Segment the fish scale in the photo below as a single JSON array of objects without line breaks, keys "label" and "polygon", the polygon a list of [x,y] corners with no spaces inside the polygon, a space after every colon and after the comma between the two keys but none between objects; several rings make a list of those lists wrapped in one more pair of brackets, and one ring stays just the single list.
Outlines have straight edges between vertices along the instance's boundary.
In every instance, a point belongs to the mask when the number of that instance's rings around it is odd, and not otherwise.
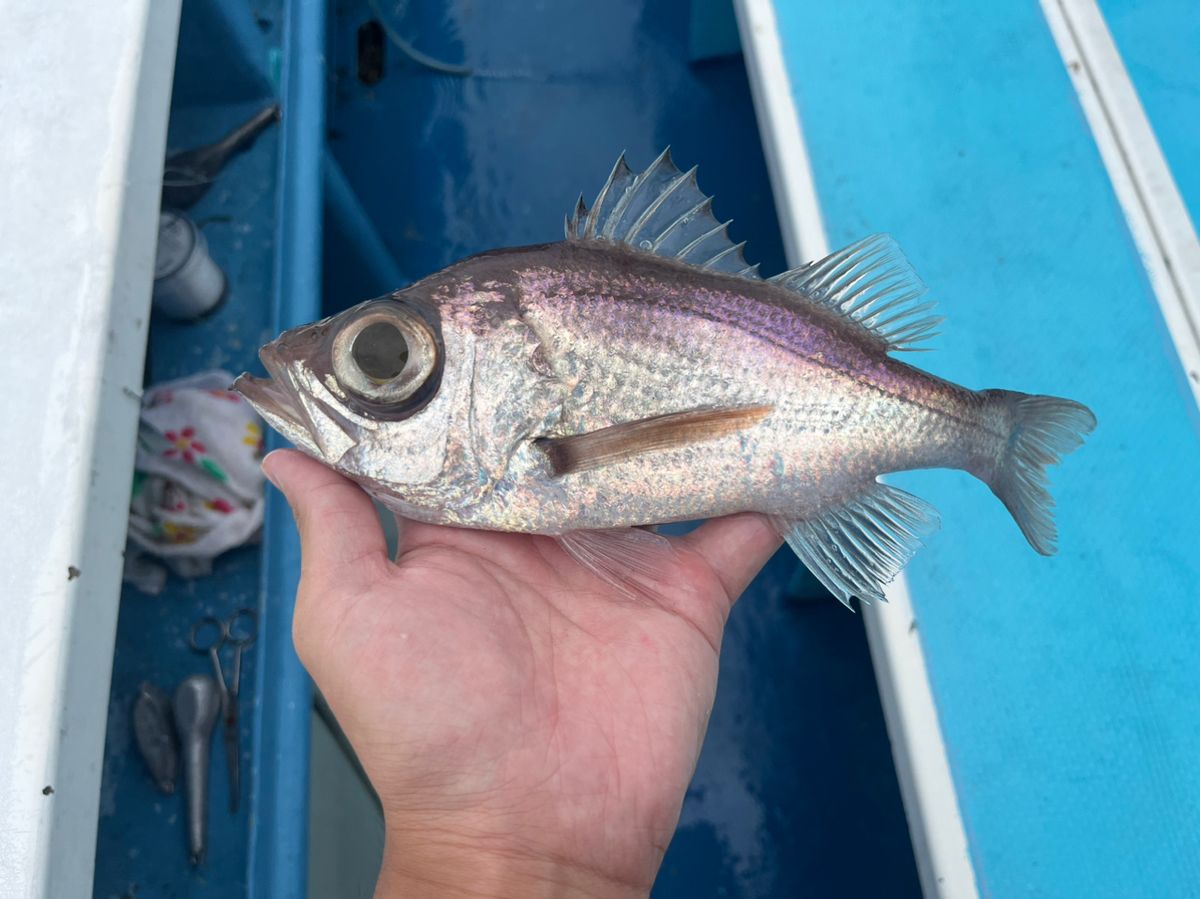
[{"label": "fish scale", "polygon": [[[655,562],[666,564],[670,543],[637,526],[750,511],[766,513],[798,556],[840,601],[876,599],[938,523],[930,505],[876,479],[893,471],[942,467],[966,470],[992,487],[1036,550],[1049,555],[1057,543],[1045,470],[1079,445],[1096,423],[1089,409],[1071,400],[957,386],[899,361],[891,352],[920,348],[938,325],[921,283],[890,237],[874,235],[800,268],[763,281],[712,214],[711,202],[665,153],[637,175],[620,159],[590,210],[581,200],[567,221],[565,242],[481,253],[391,295],[282,335],[261,351],[272,379],[240,378],[237,387],[271,424],[306,452],[351,477],[400,515],[440,524],[554,535],[577,561],[628,593],[653,595]],[[373,353],[393,344],[400,373],[390,380],[372,381],[355,359],[355,335],[382,321],[393,331],[374,330]]]}]

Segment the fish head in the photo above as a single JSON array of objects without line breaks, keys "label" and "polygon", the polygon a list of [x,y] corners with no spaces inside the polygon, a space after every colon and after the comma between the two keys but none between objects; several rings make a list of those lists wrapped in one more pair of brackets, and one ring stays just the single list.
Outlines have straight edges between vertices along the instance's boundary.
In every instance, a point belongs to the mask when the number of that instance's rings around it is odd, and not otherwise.
[{"label": "fish head", "polygon": [[515,454],[553,418],[557,405],[544,366],[534,364],[539,347],[505,294],[464,285],[448,290],[418,285],[359,305],[329,318],[289,330],[261,348],[259,355],[270,377],[241,376],[234,385],[266,421],[299,449],[353,479],[399,513],[446,523],[470,523],[470,511],[504,477]]}]

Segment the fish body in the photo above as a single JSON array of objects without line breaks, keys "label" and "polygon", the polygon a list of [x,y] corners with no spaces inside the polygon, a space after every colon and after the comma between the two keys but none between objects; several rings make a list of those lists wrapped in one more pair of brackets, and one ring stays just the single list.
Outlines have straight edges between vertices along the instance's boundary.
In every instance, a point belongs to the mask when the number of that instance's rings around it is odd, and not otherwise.
[{"label": "fish body", "polygon": [[875,480],[890,472],[928,468],[960,468],[986,481],[1008,507],[1036,550],[1052,553],[1055,536],[1043,471],[1095,425],[1090,411],[1073,401],[1001,391],[974,391],[932,376],[891,356],[927,337],[938,321],[920,299],[924,289],[890,238],[871,237],[801,269],[761,281],[715,223],[691,173],[679,173],[666,154],[638,176],[619,163],[592,209],[578,205],[563,242],[487,253],[462,261],[404,290],[285,334],[261,351],[273,381],[242,378],[238,386],[268,421],[304,450],[348,475],[402,516],[441,524],[556,535],[576,558],[615,582],[627,580],[627,564],[652,538],[633,527],[751,510],[769,514],[800,557],[840,600],[882,598],[882,590],[936,523],[936,512],[921,500]]}]

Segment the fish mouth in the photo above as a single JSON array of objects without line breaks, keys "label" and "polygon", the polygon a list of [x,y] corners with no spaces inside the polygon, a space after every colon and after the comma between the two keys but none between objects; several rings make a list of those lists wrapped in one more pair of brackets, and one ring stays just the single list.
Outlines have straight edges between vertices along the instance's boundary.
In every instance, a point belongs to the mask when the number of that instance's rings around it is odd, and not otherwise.
[{"label": "fish mouth", "polygon": [[278,355],[272,343],[260,348],[259,357],[270,375],[264,379],[244,373],[235,380],[232,386],[268,424],[300,449],[318,458],[322,455],[314,439],[311,424],[296,396],[296,387],[287,370],[287,365]]}]

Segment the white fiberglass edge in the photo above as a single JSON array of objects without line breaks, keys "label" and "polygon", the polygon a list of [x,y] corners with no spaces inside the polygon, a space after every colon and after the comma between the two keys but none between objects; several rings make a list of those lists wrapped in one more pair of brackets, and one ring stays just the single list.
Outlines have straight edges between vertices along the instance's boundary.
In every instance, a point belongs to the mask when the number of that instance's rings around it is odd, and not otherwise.
[{"label": "white fiberglass edge", "polygon": [[18,0],[4,5],[0,44],[0,236],[4,248],[0,300],[0,381],[5,387],[0,425],[0,489],[5,517],[0,555],[0,897],[91,897],[109,691],[157,230],[157,213],[180,8],[179,0],[123,0],[94,4],[60,0]]},{"label": "white fiberglass edge", "polygon": [[1200,242],[1159,145],[1102,14],[1094,0],[1041,0],[1042,9],[1069,73],[1138,250],[1196,400],[1200,404]]},{"label": "white fiberglass edge", "polygon": [[[887,605],[863,606],[863,613],[923,891],[931,899],[964,899],[979,895],[962,820],[928,678],[910,596],[902,574],[886,589]],[[784,60],[772,0],[735,0],[739,29],[789,264],[796,266],[827,255],[829,249],[807,151]]]}]

